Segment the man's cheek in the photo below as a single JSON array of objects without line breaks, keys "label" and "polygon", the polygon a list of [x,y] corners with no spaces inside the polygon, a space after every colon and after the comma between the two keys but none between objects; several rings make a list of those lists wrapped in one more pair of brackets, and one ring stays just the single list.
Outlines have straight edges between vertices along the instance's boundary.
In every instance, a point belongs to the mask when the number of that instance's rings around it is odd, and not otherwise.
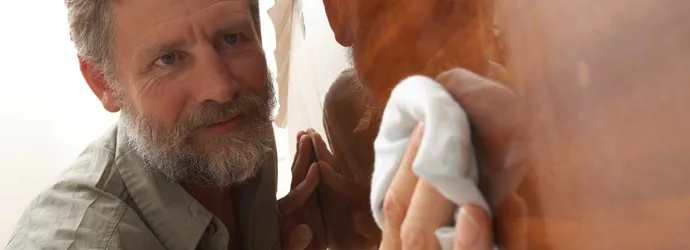
[{"label": "man's cheek", "polygon": [[[247,85],[251,88],[257,90],[264,85],[268,72],[268,67],[263,52],[258,49],[252,49],[252,50],[244,52],[236,58],[230,59],[225,62],[235,82],[242,85]],[[246,86],[242,86],[239,88],[248,87]]]}]

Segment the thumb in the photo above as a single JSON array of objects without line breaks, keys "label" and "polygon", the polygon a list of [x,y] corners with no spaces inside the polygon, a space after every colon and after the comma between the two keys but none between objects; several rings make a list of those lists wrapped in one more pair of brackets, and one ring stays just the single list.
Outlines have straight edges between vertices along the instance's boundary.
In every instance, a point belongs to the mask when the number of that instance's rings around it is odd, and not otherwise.
[{"label": "thumb", "polygon": [[512,90],[504,85],[462,68],[453,68],[438,75],[435,80],[443,86],[461,105],[465,106],[467,105],[472,106],[480,103],[488,97],[492,99],[490,103],[495,103],[496,101],[501,99],[510,100],[516,98]]},{"label": "thumb", "polygon": [[301,224],[294,228],[294,230],[288,235],[286,250],[304,250],[308,247],[312,240],[313,234],[311,228],[304,224]]},{"label": "thumb", "polygon": [[512,90],[505,86],[490,80],[465,69],[456,68],[447,71],[437,76],[436,81],[440,83],[462,107],[472,121],[481,127],[503,124],[515,118],[511,116],[513,112],[507,112],[509,108],[515,107],[517,103],[517,99],[515,94]]},{"label": "thumb", "polygon": [[497,152],[508,149],[512,140],[516,137],[524,133],[525,117],[522,107],[525,103],[509,88],[501,84],[495,82],[464,69],[457,68],[445,72],[439,75],[436,79],[462,107],[473,126],[473,130],[482,138],[482,141]]},{"label": "thumb", "polygon": [[454,250],[489,250],[493,248],[493,235],[491,231],[492,225],[489,217],[483,209],[477,206],[469,205],[461,208],[457,215],[454,239]]}]

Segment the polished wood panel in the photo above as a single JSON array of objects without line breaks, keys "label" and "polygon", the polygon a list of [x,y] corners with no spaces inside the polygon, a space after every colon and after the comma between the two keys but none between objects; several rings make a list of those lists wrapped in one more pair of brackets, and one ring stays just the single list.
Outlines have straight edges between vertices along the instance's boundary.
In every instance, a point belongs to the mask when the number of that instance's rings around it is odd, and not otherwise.
[{"label": "polished wood panel", "polygon": [[[433,77],[444,71],[454,67],[463,67],[484,75],[489,67],[488,58],[500,57],[499,47],[487,46],[493,44],[492,16],[486,15],[491,1],[476,0],[458,1],[436,0],[324,0],[327,14],[337,40],[341,45],[349,47],[356,72],[347,70],[331,86],[324,103],[324,126],[336,159],[335,170],[348,178],[359,182],[355,188],[365,189],[366,194],[349,199],[322,203],[325,212],[324,223],[328,231],[329,249],[356,249],[357,244],[365,241],[378,242],[380,235],[372,221],[370,227],[374,228],[368,237],[348,233],[344,228],[349,226],[350,218],[337,217],[364,205],[364,211],[369,210],[369,186],[374,160],[373,142],[377,134],[382,111],[392,90],[398,82],[409,76],[420,74]],[[319,191],[322,198],[332,194],[327,187],[320,187]]]},{"label": "polished wood panel", "polygon": [[690,172],[690,70],[690,2],[681,0],[502,0],[498,6],[509,68],[529,125],[521,145],[528,152],[526,160],[520,166],[510,166],[488,177],[493,188],[512,183],[509,191],[490,197],[496,211],[497,239],[501,248],[511,250],[578,249],[690,249]]}]

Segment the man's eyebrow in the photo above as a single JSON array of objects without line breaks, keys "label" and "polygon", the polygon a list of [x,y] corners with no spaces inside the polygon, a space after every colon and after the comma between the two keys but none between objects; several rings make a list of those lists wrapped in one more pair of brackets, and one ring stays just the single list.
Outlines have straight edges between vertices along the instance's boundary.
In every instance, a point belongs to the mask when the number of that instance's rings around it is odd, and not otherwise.
[{"label": "man's eyebrow", "polygon": [[238,31],[248,31],[253,28],[253,24],[252,19],[248,16],[243,15],[240,17],[235,17],[227,19],[222,20],[222,22],[212,30],[212,34],[216,35],[220,35],[227,32]]},{"label": "man's eyebrow", "polygon": [[140,56],[149,57],[157,56],[162,54],[167,53],[185,46],[187,42],[183,39],[175,39],[177,40],[166,41],[154,43],[151,45],[141,50]]}]

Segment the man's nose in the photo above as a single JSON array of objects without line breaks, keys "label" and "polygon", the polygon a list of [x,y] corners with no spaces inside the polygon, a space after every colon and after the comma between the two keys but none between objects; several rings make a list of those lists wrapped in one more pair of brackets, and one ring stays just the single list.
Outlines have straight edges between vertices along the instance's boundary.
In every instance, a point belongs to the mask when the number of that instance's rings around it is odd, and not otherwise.
[{"label": "man's nose", "polygon": [[194,81],[192,81],[193,86],[191,86],[195,99],[200,103],[207,101],[214,101],[220,103],[224,103],[232,100],[235,95],[239,90],[239,82],[237,77],[227,66],[220,56],[215,51],[211,50],[206,52],[200,57],[198,57],[198,61],[194,67]]}]

